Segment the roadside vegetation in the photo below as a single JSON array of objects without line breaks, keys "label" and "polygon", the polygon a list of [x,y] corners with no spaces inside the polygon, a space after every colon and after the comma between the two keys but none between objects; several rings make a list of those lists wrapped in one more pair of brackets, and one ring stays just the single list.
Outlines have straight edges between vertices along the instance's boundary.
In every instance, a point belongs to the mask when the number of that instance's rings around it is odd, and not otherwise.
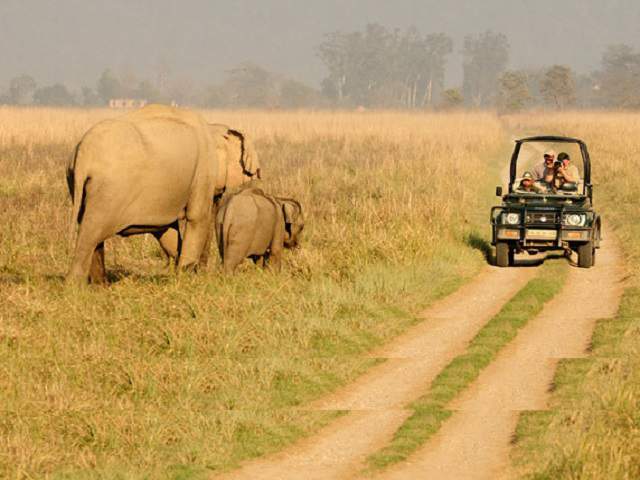
[{"label": "roadside vegetation", "polygon": [[171,275],[153,238],[145,236],[107,241],[107,266],[111,282],[109,288],[64,289],[63,280],[69,261],[69,202],[63,170],[74,145],[88,126],[115,113],[105,110],[51,110],[0,108],[0,208],[4,214],[0,251],[0,478],[191,478],[276,449],[322,426],[337,414],[328,412],[305,412],[291,408],[315,398],[354,378],[376,361],[360,355],[415,324],[419,311],[475,274],[485,262],[477,230],[486,231],[486,213],[497,174],[493,162],[505,136],[497,119],[489,114],[446,114],[207,111],[207,119],[241,128],[255,139],[268,191],[300,199],[308,219],[301,250],[286,253],[281,275],[260,271],[248,263],[235,277],[222,277],[216,262],[200,275]]},{"label": "roadside vegetation", "polygon": [[469,344],[465,352],[452,360],[433,381],[425,395],[410,405],[413,413],[396,432],[391,442],[381,450],[369,457],[367,466],[370,471],[382,469],[406,459],[436,433],[453,412],[447,408],[448,404],[477,379],[482,370],[492,362],[503,347],[513,340],[521,329],[530,320],[539,314],[546,303],[562,288],[567,272],[567,263],[562,259],[550,259],[545,262],[537,276],[531,280],[483,327]]},{"label": "roadside vegetation", "polygon": [[637,174],[640,168],[640,147],[637,140],[640,135],[640,115],[632,113],[566,113],[535,116],[515,116],[508,119],[508,126],[534,131],[582,137],[588,144],[592,158],[595,203],[602,213],[605,239],[615,229],[628,269],[621,306],[616,317],[598,322],[594,335],[591,354],[587,359],[566,360],[561,363],[555,378],[555,387],[549,411],[528,413],[522,416],[518,428],[514,457],[520,477],[532,479],[640,479],[640,355],[640,253],[640,193],[637,186]]}]

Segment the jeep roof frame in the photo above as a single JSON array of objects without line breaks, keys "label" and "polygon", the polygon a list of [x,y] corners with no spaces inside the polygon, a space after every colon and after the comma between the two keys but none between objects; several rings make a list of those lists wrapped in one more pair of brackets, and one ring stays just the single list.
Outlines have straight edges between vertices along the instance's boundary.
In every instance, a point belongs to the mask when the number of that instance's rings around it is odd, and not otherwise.
[{"label": "jeep roof frame", "polygon": [[583,163],[583,193],[591,197],[591,166],[589,153],[586,145],[582,140],[575,138],[559,136],[534,136],[515,140],[515,147],[511,158],[510,169],[509,194],[513,192],[513,185],[515,181],[517,172],[517,162],[522,144],[531,142],[554,143],[574,143],[579,145]]}]

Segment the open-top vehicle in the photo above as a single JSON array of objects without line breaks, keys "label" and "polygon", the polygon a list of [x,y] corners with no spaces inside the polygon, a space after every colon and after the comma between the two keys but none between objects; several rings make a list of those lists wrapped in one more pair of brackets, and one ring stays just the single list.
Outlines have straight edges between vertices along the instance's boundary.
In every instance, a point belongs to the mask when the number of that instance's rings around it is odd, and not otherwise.
[{"label": "open-top vehicle", "polygon": [[[578,256],[578,266],[588,268],[595,264],[595,251],[600,246],[601,234],[601,219],[593,207],[590,159],[586,144],[580,139],[554,136],[539,136],[516,140],[510,165],[508,193],[503,195],[502,187],[497,187],[496,195],[502,197],[502,204],[492,208],[491,214],[492,236],[492,243],[496,248],[496,264],[501,267],[514,266],[514,255],[525,251],[531,254],[551,250],[563,250],[568,253],[575,251]],[[540,145],[558,144],[577,149],[582,159],[582,177],[579,181],[560,185],[546,185],[542,192],[524,191],[518,188],[525,169],[519,162],[523,146],[534,143]]]}]

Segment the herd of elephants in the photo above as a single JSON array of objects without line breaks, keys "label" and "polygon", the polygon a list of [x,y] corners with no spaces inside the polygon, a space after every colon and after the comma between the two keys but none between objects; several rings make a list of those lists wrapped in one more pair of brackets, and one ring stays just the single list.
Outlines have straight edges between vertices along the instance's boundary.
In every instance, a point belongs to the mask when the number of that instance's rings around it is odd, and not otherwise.
[{"label": "herd of elephants", "polygon": [[88,130],[76,147],[67,168],[67,181],[73,204],[72,228],[77,230],[76,242],[67,281],[73,283],[106,283],[104,241],[115,235],[126,236],[149,233],[155,236],[165,253],[176,261],[179,270],[194,270],[206,264],[214,229],[224,271],[229,274],[246,258],[279,270],[283,249],[297,246],[304,224],[304,217],[300,203],[293,199],[271,196],[259,187],[260,167],[254,147],[244,134],[225,125],[209,124],[200,114],[188,110],[159,105],[150,105],[117,118],[102,121]]}]

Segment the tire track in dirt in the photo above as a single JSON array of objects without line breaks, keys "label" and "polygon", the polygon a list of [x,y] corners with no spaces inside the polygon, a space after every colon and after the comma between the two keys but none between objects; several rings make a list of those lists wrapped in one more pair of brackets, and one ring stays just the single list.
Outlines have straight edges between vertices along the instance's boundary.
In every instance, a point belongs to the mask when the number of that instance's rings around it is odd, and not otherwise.
[{"label": "tire track in dirt", "polygon": [[385,445],[411,412],[404,407],[425,392],[431,382],[448,363],[465,349],[467,344],[475,335],[536,273],[536,268],[520,268],[502,269],[488,266],[480,275],[449,296],[437,302],[422,314],[425,320],[370,356],[389,360],[373,368],[353,383],[308,406],[305,410],[348,410],[347,414],[308,438],[302,440],[278,453],[245,463],[240,469],[217,477],[223,479],[341,479],[356,475],[367,456]]},{"label": "tire track in dirt", "polygon": [[405,462],[376,477],[385,480],[426,479],[485,479],[506,478],[510,476],[509,465],[510,444],[517,424],[519,411],[545,409],[549,390],[558,360],[585,356],[596,320],[615,316],[623,289],[622,281],[624,273],[622,260],[614,239],[610,236],[598,253],[598,264],[590,269],[571,268],[565,286],[544,308],[540,315],[530,321],[519,333],[515,340],[501,351],[495,361],[485,369],[471,387],[449,406],[456,411],[433,438]]}]

